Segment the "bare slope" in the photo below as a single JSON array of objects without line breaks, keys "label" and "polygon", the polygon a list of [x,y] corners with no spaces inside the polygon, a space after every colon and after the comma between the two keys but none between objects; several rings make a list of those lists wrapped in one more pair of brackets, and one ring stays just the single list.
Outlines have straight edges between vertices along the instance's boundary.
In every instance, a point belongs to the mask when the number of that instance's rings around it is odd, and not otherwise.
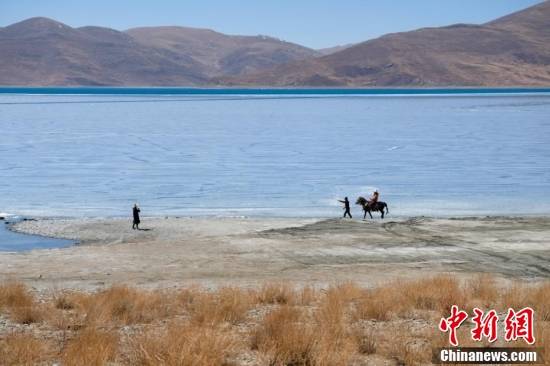
[{"label": "bare slope", "polygon": [[261,70],[292,61],[307,59],[319,55],[316,51],[291,43],[265,36],[235,36],[227,35],[210,30],[184,27],[146,27],[130,29],[126,32],[133,37],[140,43],[146,46],[152,47],[164,53],[172,58],[189,57],[204,67],[205,72],[209,75],[238,75],[253,71]]},{"label": "bare slope", "polygon": [[459,85],[503,86],[512,85],[550,85],[550,1],[535,6],[482,25],[459,24],[440,28],[425,28],[409,32],[389,34],[323,57],[303,62],[293,62],[265,72],[241,78],[229,78],[219,81],[230,84],[249,84],[314,86],[327,85],[367,86],[430,85],[434,86]]},{"label": "bare slope", "polygon": [[107,28],[95,27],[74,28],[47,18],[32,18],[0,29],[0,85],[204,85],[212,77],[219,74],[234,75],[260,70],[291,61],[316,56],[317,52],[301,46],[267,37],[229,36],[207,30],[176,27],[141,28],[122,32]]},{"label": "bare slope", "polygon": [[46,18],[32,18],[25,21],[0,29],[0,85],[166,85],[198,83],[206,80],[200,71],[200,66],[190,58],[175,60],[170,59],[153,49],[139,45],[133,38],[124,33],[106,28],[94,27],[74,28]]}]

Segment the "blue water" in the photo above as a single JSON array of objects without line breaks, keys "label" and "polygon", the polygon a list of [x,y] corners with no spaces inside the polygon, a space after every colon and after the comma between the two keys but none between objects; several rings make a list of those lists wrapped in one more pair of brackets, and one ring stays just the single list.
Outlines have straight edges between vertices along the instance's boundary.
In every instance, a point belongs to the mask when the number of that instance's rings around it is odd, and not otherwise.
[{"label": "blue water", "polygon": [[385,90],[373,94],[362,90],[282,90],[138,88],[78,88],[58,89],[0,88],[0,97],[0,211],[28,215],[81,216],[116,216],[128,214],[134,202],[139,202],[143,215],[211,215],[333,216],[342,214],[337,199],[347,195],[352,199],[378,189],[390,208],[390,214],[398,216],[423,215],[438,216],[501,214],[550,214],[550,90],[538,89]]},{"label": "blue water", "polygon": [[13,232],[7,229],[7,226],[3,220],[0,220],[0,251],[22,251],[34,249],[44,249],[64,247],[73,244],[73,241],[67,240],[48,238],[39,236],[22,234]]}]

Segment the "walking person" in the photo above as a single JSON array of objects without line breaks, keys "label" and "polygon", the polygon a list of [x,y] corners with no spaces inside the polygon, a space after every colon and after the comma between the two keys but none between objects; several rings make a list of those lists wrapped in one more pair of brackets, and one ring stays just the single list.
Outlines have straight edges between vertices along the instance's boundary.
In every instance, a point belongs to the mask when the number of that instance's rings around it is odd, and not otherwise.
[{"label": "walking person", "polygon": [[350,210],[350,204],[348,198],[349,197],[344,197],[346,198],[342,201],[343,200],[337,200],[345,205],[344,206],[345,211],[343,217],[344,218],[347,216],[345,215],[349,215],[350,220],[352,217]]},{"label": "walking person", "polygon": [[139,212],[140,214],[140,209],[136,203],[133,208],[133,224],[132,228],[135,230],[139,230],[140,219]]}]

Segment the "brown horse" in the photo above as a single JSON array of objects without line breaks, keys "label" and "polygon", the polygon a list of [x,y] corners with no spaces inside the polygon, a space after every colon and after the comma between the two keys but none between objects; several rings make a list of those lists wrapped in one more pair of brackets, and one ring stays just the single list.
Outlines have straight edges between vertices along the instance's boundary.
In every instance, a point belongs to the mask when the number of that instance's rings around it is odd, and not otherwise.
[{"label": "brown horse", "polygon": [[[389,210],[387,204],[384,202],[380,201],[373,204],[369,204],[367,200],[363,197],[359,197],[356,202],[357,205],[361,205],[363,209],[364,213],[364,220],[366,217],[367,212],[372,220],[373,217],[371,211],[377,212],[375,211],[377,211],[381,212],[381,219],[383,219],[385,214],[389,214]],[[384,210],[385,208],[386,212],[384,214]]]}]

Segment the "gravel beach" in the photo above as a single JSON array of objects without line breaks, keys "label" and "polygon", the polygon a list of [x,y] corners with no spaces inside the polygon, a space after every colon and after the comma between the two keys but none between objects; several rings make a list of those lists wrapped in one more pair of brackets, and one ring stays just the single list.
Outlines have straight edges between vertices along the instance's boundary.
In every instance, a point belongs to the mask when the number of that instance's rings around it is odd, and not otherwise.
[{"label": "gravel beach", "polygon": [[43,219],[18,223],[13,229],[22,232],[77,240],[79,244],[66,248],[0,253],[0,278],[20,280],[38,289],[53,287],[91,289],[121,283],[144,287],[167,287],[197,284],[208,286],[231,285],[246,286],[268,281],[289,281],[299,284],[323,284],[351,280],[367,286],[400,277],[411,277],[443,272],[465,275],[482,272],[492,273],[503,278],[518,279],[541,279],[550,277],[550,218],[486,217],[482,218],[439,219],[423,218],[367,221],[331,219],[205,218],[144,218],[141,231],[133,230],[128,219]]}]

